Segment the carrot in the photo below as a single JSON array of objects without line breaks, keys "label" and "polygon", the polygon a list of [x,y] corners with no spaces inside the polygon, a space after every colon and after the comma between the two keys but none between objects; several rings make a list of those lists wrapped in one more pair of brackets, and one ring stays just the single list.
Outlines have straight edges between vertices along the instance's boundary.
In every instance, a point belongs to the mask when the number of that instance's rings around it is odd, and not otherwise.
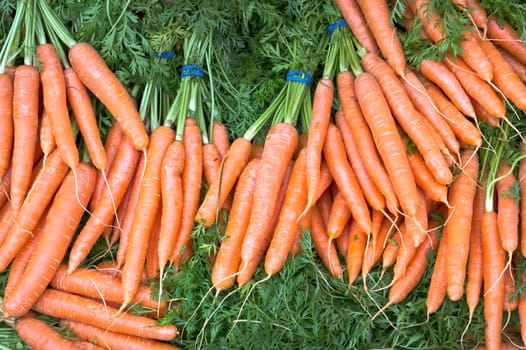
[{"label": "carrot", "polygon": [[486,81],[491,81],[493,78],[493,74],[494,68],[491,61],[486,55],[480,44],[480,35],[476,29],[472,29],[471,31],[465,30],[462,34],[464,40],[460,42],[463,52],[462,58],[465,62],[476,74],[479,77]]},{"label": "carrot", "polygon": [[108,162],[107,156],[100,136],[95,115],[91,101],[87,91],[74,70],[70,66],[64,70],[64,76],[66,87],[67,97],[75,118],[79,127],[80,132],[83,138],[93,164],[96,168],[101,170],[105,169]]},{"label": "carrot", "polygon": [[173,252],[180,226],[181,214],[183,211],[183,192],[182,175],[184,170],[185,160],[185,153],[184,144],[178,141],[174,141],[167,150],[164,157],[161,170],[161,191],[162,209],[161,224],[159,236],[158,251],[159,266],[161,275]]},{"label": "carrot", "polygon": [[453,72],[450,71],[444,63],[435,61],[430,59],[424,59],[421,63],[419,72],[430,81],[436,84],[457,108],[464,114],[475,119],[475,112],[470,98],[464,89],[462,85]]},{"label": "carrot", "polygon": [[343,231],[346,224],[351,217],[351,212],[341,192],[337,189],[333,199],[332,205],[327,224],[327,234],[329,238],[334,239],[338,238]]},{"label": "carrot", "polygon": [[322,262],[329,272],[336,278],[341,278],[343,271],[339,261],[336,249],[334,245],[329,245],[329,238],[328,238],[320,211],[315,204],[311,209],[311,220],[310,227],[311,237],[314,247]]},{"label": "carrot", "polygon": [[505,267],[505,252],[502,248],[499,236],[497,220],[497,214],[493,211],[488,211],[483,213],[481,224],[481,235],[483,262],[484,300],[485,340],[487,349],[499,349],[501,341],[501,332],[504,302],[504,280],[501,275]]},{"label": "carrot", "polygon": [[381,226],[379,231],[376,236],[370,235],[369,242],[365,249],[362,264],[362,276],[364,285],[365,287],[366,279],[367,275],[373,267],[378,261],[381,256],[384,249],[384,243],[393,235],[393,231],[398,230],[401,232],[405,230],[403,223],[396,229],[389,219],[383,218]]},{"label": "carrot", "polygon": [[402,141],[388,106],[387,102],[383,96],[382,90],[372,75],[368,73],[362,73],[356,78],[354,86],[356,95],[364,116],[369,126],[379,153],[383,161],[393,187],[404,213],[410,216],[416,215],[417,201],[417,197],[416,184],[405,153]]},{"label": "carrot", "polygon": [[348,279],[348,285],[350,286],[355,281],[358,276],[361,269],[367,241],[367,236],[365,232],[359,228],[355,221],[351,220],[350,229],[348,239],[348,248],[347,253],[345,259],[347,265]]},{"label": "carrot", "polygon": [[482,137],[480,131],[470,122],[465,118],[462,114],[434,84],[430,83],[425,84],[427,91],[451,128],[456,135],[460,142],[468,145],[479,146],[482,144]]},{"label": "carrot", "polygon": [[[51,287],[58,290],[114,303],[122,303],[123,299],[123,293],[120,279],[113,276],[94,269],[78,268],[71,273],[67,273],[67,265],[60,265],[50,283]],[[141,284],[137,293],[133,298],[133,304],[139,304],[145,307],[160,311],[161,316],[166,312],[168,306],[165,300],[160,301],[153,297],[152,289],[151,288]]]},{"label": "carrot", "polygon": [[77,43],[71,47],[68,54],[69,60],[73,68],[84,85],[104,104],[119,123],[123,131],[132,141],[137,150],[145,150],[149,141],[147,132],[138,112],[134,101],[124,87],[99,54],[89,43]]},{"label": "carrot", "polygon": [[238,183],[235,190],[233,202],[225,232],[225,239],[221,244],[214,265],[212,272],[212,283],[217,290],[225,290],[232,286],[235,280],[235,274],[239,266],[240,258],[239,254],[250,216],[253,200],[253,192],[259,167],[259,159],[257,158],[249,162],[239,177]]},{"label": "carrot", "polygon": [[435,106],[424,85],[412,70],[406,69],[405,78],[402,82],[411,101],[416,109],[427,119],[440,135],[450,152],[456,155],[459,153],[460,146],[452,129],[439,113],[437,107]]},{"label": "carrot", "polygon": [[227,129],[225,125],[221,123],[216,120],[213,121],[212,136],[212,142],[216,147],[222,159],[224,158],[230,147],[230,143]]},{"label": "carrot", "polygon": [[[341,110],[338,110],[335,115],[335,121],[341,134],[349,161],[352,168],[355,172],[358,182],[369,205],[375,210],[382,211],[385,207],[385,201],[383,196],[369,174],[368,174],[363,161],[358,152],[357,146],[350,129]],[[329,227],[328,230],[330,232]]]},{"label": "carrot", "polygon": [[126,312],[122,312],[117,315],[118,310],[110,306],[106,306],[94,300],[73,294],[52,289],[47,289],[34,305],[33,309],[38,312],[55,317],[83,323],[102,328],[107,331],[117,332],[147,338],[161,340],[173,340],[177,334],[177,328],[173,325],[159,325],[156,320],[150,319],[146,317],[133,315]]},{"label": "carrot", "polygon": [[5,74],[0,74],[0,125],[2,125],[2,138],[0,138],[0,179],[4,176],[10,166],[13,144],[13,81],[10,76],[4,73]]},{"label": "carrot", "polygon": [[470,241],[471,223],[473,211],[473,203],[477,187],[476,180],[478,175],[479,167],[478,155],[473,150],[467,149],[461,153],[461,163],[463,166],[461,173],[456,177],[450,188],[448,201],[450,205],[448,213],[448,220],[445,226],[443,236],[448,240],[447,265],[447,292],[450,299],[455,301],[461,298],[464,292],[464,286]]},{"label": "carrot", "polygon": [[0,208],[4,206],[4,204],[8,201],[9,197],[8,198],[11,185],[11,174],[12,166],[10,166],[2,178],[0,178]]},{"label": "carrot", "polygon": [[512,312],[517,309],[518,305],[518,300],[516,287],[514,286],[515,278],[513,273],[513,269],[512,265],[508,265],[502,277],[504,281],[504,311],[508,312]]},{"label": "carrot", "polygon": [[[11,226],[8,235],[0,247],[0,270],[4,270],[19,251],[30,238],[32,230],[35,228],[45,209],[52,200],[58,188],[62,184],[68,170],[67,165],[62,161],[58,148],[50,154],[45,168],[42,168],[39,173],[35,177],[39,179],[33,186],[26,199],[24,204],[16,216],[16,225]],[[73,192],[73,198],[75,198],[75,192]]]},{"label": "carrot", "polygon": [[67,320],[61,320],[60,326],[64,326],[75,334],[79,338],[98,343],[106,349],[119,350],[140,350],[144,349],[157,350],[174,350],[179,348],[166,343],[158,342],[153,340],[132,335],[119,333],[107,330],[83,323]]},{"label": "carrot", "polygon": [[518,108],[522,110],[526,109],[526,87],[519,77],[503,57],[491,41],[485,40],[480,42],[480,44],[493,66],[493,81],[506,97],[512,101]]},{"label": "carrot", "polygon": [[[525,327],[526,321],[526,296],[523,294],[519,293],[518,298],[518,308],[517,306],[518,311],[520,326],[521,324],[520,332],[523,343],[526,343],[526,325]],[[522,284],[524,281],[524,274],[521,270],[521,272],[519,272],[520,276],[520,280],[519,280]]]},{"label": "carrot", "polygon": [[447,279],[446,275],[447,257],[447,244],[448,240],[445,236],[444,239],[440,239],[432,274],[430,284],[428,288],[426,301],[427,315],[431,314],[437,311],[440,307],[445,299],[447,290]]},{"label": "carrot", "polygon": [[378,53],[378,47],[360,7],[356,0],[336,0],[336,4],[347,24],[358,41],[361,46],[368,52]]},{"label": "carrot", "polygon": [[395,118],[403,129],[415,144],[438,183],[445,185],[449,184],[452,179],[452,174],[437,144],[423,121],[424,117],[414,108],[402,84],[391,68],[378,56],[371,54],[367,54],[362,57],[361,63],[365,70],[371,74],[378,83],[389,106]]},{"label": "carrot", "polygon": [[15,216],[13,211],[10,205],[6,203],[0,210],[0,244],[4,243],[2,242],[7,238],[9,231],[10,233],[11,228],[14,224]]},{"label": "carrot", "polygon": [[367,172],[377,187],[384,197],[386,206],[390,212],[396,213],[398,208],[398,200],[390,182],[389,177],[380,157],[377,152],[373,137],[365,120],[356,97],[353,84],[355,80],[349,71],[341,71],[337,77],[337,81],[338,93],[344,117],[356,143],[358,153],[363,162]]},{"label": "carrot", "polygon": [[39,319],[32,317],[24,317],[17,320],[14,326],[18,335],[27,345],[36,350],[54,350],[58,349],[71,350],[77,350],[77,348],[72,341],[65,338],[49,325],[45,322]]},{"label": "carrot", "polygon": [[322,157],[322,152],[324,145],[330,120],[334,93],[334,86],[331,79],[323,78],[318,81],[314,97],[306,147],[307,151],[306,158],[306,165],[305,169],[306,173],[308,200],[307,209],[313,206],[320,175],[320,168]]},{"label": "carrot", "polygon": [[339,130],[334,124],[330,124],[327,131],[327,135],[323,150],[324,157],[335,182],[353,217],[364,231],[369,234],[371,229],[370,212],[362,191],[358,182],[356,176],[347,159],[346,153],[341,134]]},{"label": "carrot", "polygon": [[436,182],[432,174],[431,174],[420,154],[415,151],[408,154],[408,159],[412,170],[414,175],[417,186],[429,196],[432,200],[437,201],[448,204],[447,195],[448,190],[447,187]]},{"label": "carrot", "polygon": [[267,135],[254,191],[254,202],[247,229],[241,249],[241,260],[239,270],[244,272],[237,277],[239,285],[251,278],[269,243],[272,234],[269,230],[276,207],[277,200],[280,192],[280,188],[297,144],[298,134],[296,128],[288,123],[278,123],[271,128]]},{"label": "carrot", "polygon": [[405,75],[406,61],[402,46],[397,34],[396,28],[391,23],[389,9],[386,0],[358,0],[359,5],[380,50],[383,56],[396,73],[398,75],[402,77]]},{"label": "carrot", "polygon": [[[349,236],[350,226],[352,220],[348,220],[345,224],[341,234],[335,239],[336,247],[337,251],[339,255],[345,258],[347,255]],[[298,232],[300,232],[301,233],[299,229]]]},{"label": "carrot", "polygon": [[[520,203],[520,251],[522,255],[526,257],[526,200],[521,200]],[[521,159],[519,167],[518,178],[520,190],[520,198],[526,198],[526,159]],[[526,153],[526,144],[523,143],[521,148],[521,153],[524,154]]]},{"label": "carrot", "polygon": [[497,45],[505,50],[522,63],[526,65],[526,45],[521,40],[519,33],[508,23],[504,21],[499,23],[493,15],[488,17],[487,26],[487,37]]},{"label": "carrot", "polygon": [[417,215],[413,218],[405,218],[407,232],[410,239],[407,243],[410,244],[412,243],[415,247],[419,246],[426,237],[427,233],[428,225],[428,204],[426,200],[426,196],[423,191],[417,189],[418,197],[418,202]]},{"label": "carrot", "polygon": [[496,177],[501,178],[496,182],[497,198],[497,214],[498,230],[501,241],[502,248],[507,252],[510,260],[513,253],[518,248],[518,233],[520,210],[518,199],[513,195],[517,184],[517,180],[511,169],[510,165],[506,161],[501,161],[499,170]]},{"label": "carrot", "polygon": [[77,237],[71,249],[69,256],[68,268],[70,273],[86,258],[94,244],[99,238],[105,229],[111,222],[115,215],[115,207],[119,206],[125,195],[128,187],[136,170],[140,154],[133,146],[130,140],[126,137],[124,137],[109,173],[107,188],[104,188],[97,205],[94,209],[88,220]]},{"label": "carrot", "polygon": [[193,118],[187,118],[184,130],[183,142],[185,150],[185,164],[182,176],[183,204],[179,229],[171,259],[175,266],[178,266],[186,245],[189,241],[192,228],[199,205],[199,198],[201,186],[202,170],[202,151],[201,134],[198,126],[196,122]]},{"label": "carrot", "polygon": [[84,341],[75,341],[73,342],[76,348],[82,350],[104,350],[104,348],[96,345],[92,343]]},{"label": "carrot", "polygon": [[234,186],[235,182],[239,176],[249,159],[251,150],[251,142],[244,138],[237,138],[232,144],[223,161],[221,176],[218,177],[210,184],[206,194],[197,212],[196,221],[205,226],[211,226],[215,220],[217,209],[221,207],[230,192]]},{"label": "carrot", "polygon": [[472,103],[475,110],[476,116],[478,120],[486,122],[489,125],[497,129],[500,125],[500,119],[497,118],[488,113],[478,102],[472,99]]},{"label": "carrot", "polygon": [[488,20],[488,16],[485,8],[481,6],[480,2],[477,0],[466,0],[467,8],[469,17],[476,26],[480,29],[485,29]]},{"label": "carrot", "polygon": [[73,236],[79,224],[94,187],[96,170],[87,163],[80,163],[76,170],[78,177],[78,184],[76,184],[76,178],[73,171],[69,172],[57,193],[49,210],[42,233],[20,280],[10,298],[4,298],[3,305],[4,315],[20,316],[26,313],[44,291],[65,255]]},{"label": "carrot", "polygon": [[523,82],[526,82],[526,63],[522,63],[516,58],[505,50],[499,47],[497,48],[502,56],[513,69],[515,72]]},{"label": "carrot", "polygon": [[484,191],[482,187],[477,188],[474,202],[470,238],[470,243],[467,275],[466,292],[466,300],[471,318],[479,302],[483,279],[483,261],[481,239],[481,225],[482,215],[484,211]]},{"label": "carrot", "polygon": [[[107,260],[101,262],[96,265],[95,269],[100,272],[121,279],[122,275],[122,272],[117,265],[115,261]],[[143,284],[147,282],[146,274],[143,270],[143,274],[141,277],[141,283]]]},{"label": "carrot", "polygon": [[123,137],[123,132],[121,127],[119,123],[113,122],[107,133],[104,146],[105,152],[107,156],[107,161],[106,166],[104,169],[104,173],[100,170],[97,174],[97,178],[94,193],[90,202],[90,209],[92,212],[97,205],[103,189],[107,186],[103,174],[109,174],[112,165],[117,153]]},{"label": "carrot", "polygon": [[133,180],[133,175],[127,187],[125,195],[117,209],[116,215],[113,221],[113,225],[106,228],[103,233],[103,237],[107,242],[109,240],[109,236],[111,233],[111,237],[110,246],[111,246],[119,241],[122,228],[122,220],[124,219],[129,203],[131,197]]},{"label": "carrot", "polygon": [[38,117],[40,81],[40,76],[35,67],[27,65],[21,65],[16,68],[15,77],[13,83],[13,117],[14,133],[12,158],[11,187],[10,195],[12,208],[16,214],[20,208],[30,187],[31,173],[35,156],[34,150],[36,146],[37,140]]},{"label": "carrot", "polygon": [[205,180],[208,185],[212,183],[214,179],[220,176],[220,170],[222,158],[217,148],[212,142],[208,144],[204,144],[202,149],[203,157],[203,172]]},{"label": "carrot", "polygon": [[470,68],[460,57],[453,58],[449,54],[443,61],[456,76],[468,94],[469,95],[478,102],[492,115],[497,118],[503,118],[505,115],[505,106],[491,86],[475,74]]},{"label": "carrot", "polygon": [[155,217],[152,227],[147,248],[144,270],[146,271],[146,276],[148,280],[153,280],[158,278],[160,272],[158,256],[158,247],[159,237],[161,222],[161,212],[162,211],[158,210]]},{"label": "carrot", "polygon": [[158,209],[160,205],[160,177],[162,161],[166,151],[175,138],[175,130],[165,126],[160,126],[152,132],[150,143],[148,147],[144,172],[140,182],[139,197],[135,206],[131,229],[129,235],[129,243],[126,249],[126,255],[122,273],[124,296],[124,301],[123,305],[128,305],[137,291],[140,284],[140,280],[146,256],[148,244],[153,223]]},{"label": "carrot", "polygon": [[298,219],[307,204],[307,193],[306,189],[307,183],[307,158],[309,154],[309,149],[305,148],[300,151],[292,169],[291,175],[287,185],[285,197],[279,214],[279,218],[270,243],[265,256],[264,265],[265,272],[269,275],[273,275],[280,271],[284,265],[286,261],[294,239],[297,233],[300,229]]},{"label": "carrot", "polygon": [[382,253],[382,271],[385,271],[396,263],[396,259],[400,249],[401,243],[402,245],[400,231],[396,231],[387,241],[386,245]]},{"label": "carrot", "polygon": [[39,136],[40,146],[44,154],[45,159],[53,150],[56,146],[55,137],[54,139],[53,131],[50,118],[46,111],[42,109],[39,131]]}]

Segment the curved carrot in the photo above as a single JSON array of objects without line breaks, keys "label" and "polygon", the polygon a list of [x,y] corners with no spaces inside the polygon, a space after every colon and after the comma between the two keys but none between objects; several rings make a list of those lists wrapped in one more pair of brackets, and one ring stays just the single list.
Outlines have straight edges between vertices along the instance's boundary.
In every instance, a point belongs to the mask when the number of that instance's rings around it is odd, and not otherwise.
[{"label": "curved carrot", "polygon": [[367,236],[365,232],[359,228],[355,221],[351,220],[350,229],[348,239],[348,247],[346,256],[345,261],[347,265],[348,279],[348,285],[350,286],[357,278],[362,267],[362,263],[365,251],[367,240]]},{"label": "curved carrot", "polygon": [[18,335],[24,342],[26,344],[35,350],[54,350],[58,349],[69,350],[78,350],[78,349],[73,342],[65,338],[44,321],[33,317],[24,317],[17,320],[15,324],[15,328]]},{"label": "curved carrot", "polygon": [[0,139],[0,179],[4,176],[11,164],[11,157],[13,145],[13,82],[10,76],[6,74],[0,74],[0,125],[2,125],[2,136]]},{"label": "curved carrot", "polygon": [[52,278],[65,255],[74,234],[79,224],[93,190],[96,172],[94,168],[87,163],[80,163],[75,172],[79,180],[77,184],[73,171],[69,172],[57,193],[49,210],[46,222],[41,235],[24,272],[23,276],[10,297],[4,299],[2,304],[5,315],[18,316],[25,314],[42,294]]},{"label": "curved carrot", "polygon": [[359,6],[357,0],[336,0],[336,4],[350,29],[360,44],[367,52],[378,53],[379,51],[376,41]]},{"label": "curved carrot", "polygon": [[249,162],[241,174],[238,181],[234,194],[232,207],[229,216],[225,233],[225,240],[222,242],[217,255],[212,272],[212,283],[217,290],[225,290],[232,286],[236,278],[235,274],[238,270],[240,262],[240,250],[249,220],[253,201],[253,192],[259,167],[259,159],[255,158]]},{"label": "curved carrot", "polygon": [[336,278],[342,278],[343,270],[340,264],[336,249],[334,245],[329,245],[329,239],[326,233],[325,226],[320,211],[315,204],[311,209],[311,221],[310,225],[311,237],[314,247],[322,262],[329,272]]},{"label": "curved carrot", "polygon": [[471,318],[479,302],[483,280],[483,261],[481,239],[481,225],[482,215],[484,211],[484,190],[482,187],[478,187],[476,193],[473,206],[473,212],[470,236],[470,241],[466,288],[466,301]]},{"label": "curved carrot", "polygon": [[448,204],[447,196],[448,192],[448,188],[444,185],[438,184],[426,166],[424,161],[421,157],[417,152],[410,152],[408,155],[408,159],[412,170],[414,175],[417,186],[429,196],[432,200]]},{"label": "curved carrot", "polygon": [[132,141],[137,150],[145,150],[149,140],[147,132],[138,112],[134,101],[126,90],[122,84],[109,68],[99,54],[89,43],[77,43],[71,47],[68,54],[71,65],[84,85],[103,103],[117,120],[121,126],[124,132]]},{"label": "curved carrot", "polygon": [[386,0],[358,0],[359,5],[380,50],[383,56],[396,73],[399,76],[403,77],[405,73],[406,63],[404,52],[395,27],[391,23],[389,9]]},{"label": "curved carrot", "polygon": [[143,175],[140,181],[139,198],[135,207],[128,245],[126,249],[126,255],[122,275],[124,295],[124,301],[123,305],[128,305],[137,291],[140,284],[140,280],[146,257],[147,248],[153,223],[158,209],[161,203],[160,196],[161,191],[160,186],[160,176],[162,160],[167,149],[175,138],[175,130],[165,126],[160,126],[153,131],[147,153],[145,167]]},{"label": "curved carrot", "polygon": [[445,225],[443,235],[448,240],[447,289],[448,296],[451,300],[455,301],[461,298],[464,292],[464,286],[468,257],[472,217],[473,211],[473,203],[477,187],[476,180],[478,176],[479,168],[479,162],[477,153],[469,149],[465,149],[461,155],[461,163],[463,167],[462,171],[455,179],[449,190],[449,197],[448,199],[450,206],[448,213],[448,220]]},{"label": "curved carrot", "polygon": [[149,339],[132,335],[119,333],[107,330],[83,323],[71,321],[72,320],[62,320],[59,325],[64,326],[78,337],[89,341],[93,341],[107,349],[118,350],[140,350],[144,349],[155,350],[175,350],[179,348],[166,343],[159,342]]},{"label": "curved carrot", "polygon": [[74,116],[90,156],[91,161],[96,168],[101,170],[105,169],[108,161],[106,153],[100,137],[99,131],[91,100],[85,87],[78,77],[75,71],[70,66],[64,70],[64,77],[66,86],[67,98],[71,107]]},{"label": "curved carrot", "polygon": [[393,187],[402,208],[403,212],[410,216],[416,215],[417,201],[417,197],[416,184],[405,152],[404,147],[388,105],[384,97],[380,87],[372,75],[368,73],[362,73],[356,79],[354,83],[356,95],[364,116],[369,126],[379,153],[383,161]]},{"label": "curved carrot", "polygon": [[40,82],[40,75],[34,66],[22,65],[17,67],[13,84],[13,117],[14,133],[12,161],[11,186],[10,194],[12,207],[16,213],[21,207],[31,183],[31,171],[35,156],[34,150],[37,142],[39,106]]},{"label": "curved carrot", "polygon": [[52,289],[47,289],[34,305],[33,309],[38,312],[55,317],[83,323],[90,325],[99,327],[107,331],[117,332],[146,338],[171,341],[177,336],[177,328],[173,325],[159,325],[157,321],[143,316],[137,316],[124,312],[117,313],[117,309],[87,298],[73,294]]},{"label": "curved carrot", "polygon": [[524,64],[526,64],[526,45],[521,41],[521,37],[519,34],[509,23],[505,22],[499,23],[492,14],[488,19],[487,24],[487,37],[494,42],[497,46],[501,47],[508,52],[514,57]]},{"label": "curved carrot", "polygon": [[56,144],[66,164],[72,169],[76,169],[79,162],[79,156],[77,147],[75,141],[67,107],[67,95],[64,74],[61,62],[55,47],[49,43],[39,44],[36,49],[37,56],[42,66],[41,73],[41,78],[43,101],[44,107],[50,119]]}]

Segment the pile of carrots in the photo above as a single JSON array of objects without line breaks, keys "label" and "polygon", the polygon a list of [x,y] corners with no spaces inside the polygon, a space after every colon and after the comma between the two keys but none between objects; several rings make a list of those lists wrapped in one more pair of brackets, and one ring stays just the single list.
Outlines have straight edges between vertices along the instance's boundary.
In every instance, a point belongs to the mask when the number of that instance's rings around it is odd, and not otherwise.
[{"label": "pile of carrots", "polygon": [[[306,72],[291,70],[280,93],[244,135],[230,142],[225,125],[204,118],[204,70],[193,49],[209,46],[190,36],[187,43],[179,90],[169,109],[156,108],[155,82],[148,84],[139,104],[89,43],[76,42],[45,1],[18,1],[13,25],[0,53],[0,124],[5,128],[0,143],[0,271],[10,270],[2,304],[3,321],[15,328],[22,340],[35,349],[172,349],[179,330],[173,325],[161,325],[155,320],[170,311],[161,283],[169,265],[178,271],[192,254],[191,232],[195,225],[221,227],[212,269],[212,283],[217,292],[250,283],[261,261],[267,277],[256,283],[263,283],[281,270],[288,259],[301,251],[301,240],[310,238],[321,260],[333,277],[347,280],[350,287],[361,274],[364,289],[369,289],[368,273],[378,264],[384,272],[392,270],[387,307],[401,302],[418,284],[428,267],[428,256],[433,249],[436,256],[426,304],[428,315],[437,311],[447,297],[456,302],[465,295],[471,316],[483,298],[487,349],[500,349],[503,313],[518,310],[526,344],[526,298],[516,295],[514,284],[523,282],[524,274],[513,267],[518,254],[526,253],[526,201],[526,183],[525,140],[505,112],[526,110],[526,46],[511,26],[488,15],[476,0],[450,2],[472,22],[464,29],[461,54],[447,52],[441,61],[424,60],[415,68],[408,64],[386,0],[335,0],[344,19],[329,25],[330,40],[323,74],[310,96],[313,77]],[[396,2],[393,6],[403,6],[407,29],[420,22],[422,37],[439,46],[445,34],[439,14],[426,15],[427,0]],[[116,259],[90,268],[82,267],[93,247],[102,237],[109,245],[118,244]],[[99,100],[116,119],[103,143],[89,93]],[[75,335],[77,340],[66,339],[37,315],[51,315]],[[253,143],[254,137],[271,124],[263,144]],[[159,292],[145,286],[147,280],[160,279]],[[25,42],[18,43],[22,29]],[[130,310],[139,307],[141,316]]]}]

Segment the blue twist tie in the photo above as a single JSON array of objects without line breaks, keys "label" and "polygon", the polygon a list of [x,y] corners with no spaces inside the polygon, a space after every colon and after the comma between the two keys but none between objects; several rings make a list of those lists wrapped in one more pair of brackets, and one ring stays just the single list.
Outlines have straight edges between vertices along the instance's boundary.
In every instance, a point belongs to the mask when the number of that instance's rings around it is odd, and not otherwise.
[{"label": "blue twist tie", "polygon": [[290,71],[287,73],[286,80],[289,81],[294,81],[306,84],[307,86],[311,87],[313,83],[313,76],[308,73],[299,71]]},{"label": "blue twist tie", "polygon": [[162,52],[155,52],[155,57],[163,59],[171,59],[175,57],[175,52],[173,51],[166,51]]},{"label": "blue twist tie", "polygon": [[332,35],[335,29],[339,28],[337,27],[347,26],[347,24],[346,22],[343,18],[339,20],[328,25],[328,34],[329,38],[333,36]]},{"label": "blue twist tie", "polygon": [[203,77],[204,77],[204,70],[201,66],[197,65],[189,64],[187,64],[182,66],[181,77],[182,78],[190,76]]}]

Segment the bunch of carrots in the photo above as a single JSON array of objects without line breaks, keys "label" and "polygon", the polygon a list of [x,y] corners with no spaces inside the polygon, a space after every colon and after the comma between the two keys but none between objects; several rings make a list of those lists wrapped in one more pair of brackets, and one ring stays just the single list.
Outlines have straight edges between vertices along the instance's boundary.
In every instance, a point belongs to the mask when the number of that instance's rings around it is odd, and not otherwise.
[{"label": "bunch of carrots", "polygon": [[[0,52],[0,124],[7,129],[0,141],[0,270],[10,270],[2,304],[3,321],[15,328],[21,338],[35,349],[79,348],[138,349],[171,349],[178,332],[174,325],[162,325],[155,321],[171,308],[161,285],[169,266],[177,271],[192,254],[191,233],[196,224],[206,228],[222,225],[212,268],[212,287],[219,292],[250,282],[262,260],[266,276],[253,287],[280,272],[289,257],[300,253],[302,239],[311,239],[321,261],[335,278],[346,278],[350,287],[361,274],[364,289],[371,288],[367,274],[378,264],[384,273],[392,270],[388,303],[377,311],[401,302],[418,284],[428,267],[430,251],[437,252],[426,304],[428,315],[438,310],[446,297],[456,302],[465,295],[471,318],[483,295],[487,349],[500,349],[504,313],[518,309],[526,344],[526,298],[516,295],[514,284],[524,281],[524,273],[515,268],[518,253],[526,256],[526,205],[518,200],[526,189],[526,146],[520,131],[505,111],[526,110],[526,46],[511,26],[487,14],[477,1],[451,1],[453,6],[470,20],[462,35],[461,52],[446,51],[442,60],[424,60],[414,67],[408,64],[386,0],[335,0],[343,18],[331,24],[325,65],[311,97],[312,75],[298,68],[289,72],[281,91],[244,135],[230,142],[226,127],[214,119],[209,100],[211,89],[204,78],[212,41],[194,32],[183,39],[184,60],[179,87],[174,98],[149,80],[138,104],[91,45],[76,41],[45,1],[18,1],[14,22]],[[443,20],[437,12],[428,15],[426,0],[395,1],[403,9],[406,31],[421,25],[421,38],[436,46],[446,37]],[[101,237],[110,246],[117,244],[116,259],[89,269],[82,266]],[[99,100],[116,119],[102,142],[89,93]],[[38,314],[50,315],[75,334],[79,341],[68,340],[39,318]],[[155,292],[144,282],[159,278],[161,288]],[[270,128],[262,145],[253,141],[266,127]],[[131,307],[142,310],[139,316]]]}]

